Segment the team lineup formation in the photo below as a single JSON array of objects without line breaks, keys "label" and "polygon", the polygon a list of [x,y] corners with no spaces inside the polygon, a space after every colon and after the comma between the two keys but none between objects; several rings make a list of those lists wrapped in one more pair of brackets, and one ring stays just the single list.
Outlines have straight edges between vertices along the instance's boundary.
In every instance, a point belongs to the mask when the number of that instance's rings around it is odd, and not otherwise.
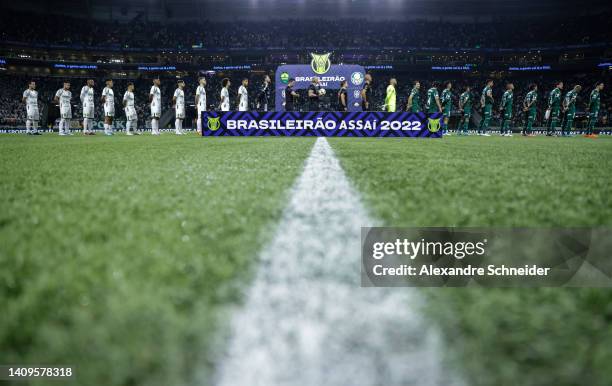
[{"label": "team lineup formation", "polygon": [[[453,82],[432,82],[426,92],[424,104],[421,95],[421,81],[415,80],[407,99],[406,111],[414,113],[442,114],[443,118],[441,124],[444,135],[450,135],[449,121],[453,108],[457,108],[461,115],[453,131],[458,135],[470,135],[471,129],[481,136],[490,136],[491,119],[496,108],[500,111],[500,136],[512,136],[513,111],[517,102],[525,117],[520,133],[524,136],[532,136],[539,104],[545,107],[544,119],[547,136],[572,136],[575,130],[574,123],[578,98],[582,90],[582,84],[572,84],[567,90],[562,80],[555,82],[554,87],[542,96],[537,84],[533,83],[528,86],[529,90],[519,102],[514,99],[514,83],[506,82],[501,100],[496,101],[493,94],[494,81],[489,78],[476,96],[470,85],[463,86],[457,102],[453,101]],[[327,93],[319,77],[313,77],[305,98],[295,91],[295,78],[288,79],[284,87],[282,107],[286,111],[321,111],[321,99]],[[390,78],[387,86],[383,106],[377,106],[372,102],[373,76],[367,73],[360,94],[362,111],[398,112],[397,78]],[[59,107],[60,117],[58,127],[60,136],[72,135],[71,127],[73,98],[70,80],[65,80],[62,87],[55,94],[52,102]],[[95,135],[93,121],[95,113],[96,96],[94,79],[88,79],[81,89],[79,98],[82,110],[82,134]],[[26,135],[39,135],[39,99],[35,81],[30,81],[22,97],[27,112]],[[130,136],[140,134],[133,82],[128,82],[121,98],[125,121],[125,133]],[[598,81],[592,87],[586,103],[587,123],[585,129],[579,131],[587,137],[597,138],[594,130],[599,113],[604,82]],[[104,108],[104,134],[110,136],[114,135],[113,121],[117,115],[113,80],[108,78],[99,98]],[[160,119],[162,112],[161,77],[154,77],[146,103],[151,111],[151,135],[160,135]],[[184,136],[183,123],[186,117],[185,81],[179,78],[170,103],[174,111],[174,134]],[[194,101],[197,112],[197,132],[202,133],[202,113],[211,107],[207,104],[207,82],[205,77],[199,76]],[[271,78],[267,74],[258,88],[256,110],[268,111],[271,86]],[[248,111],[255,105],[249,104],[249,79],[243,78],[237,90],[236,111]],[[230,88],[232,84],[228,77],[221,81],[219,104],[213,107],[223,112],[231,111]],[[348,112],[347,81],[342,81],[336,96],[335,111]],[[470,128],[471,117],[476,110],[482,116],[476,127]]]},{"label": "team lineup formation", "polygon": [[[573,129],[577,98],[582,88],[581,84],[576,84],[563,95],[564,81],[558,81],[550,92],[548,97],[545,117],[546,125],[546,135],[555,136],[560,122],[560,136],[570,136]],[[470,119],[475,107],[483,114],[477,129],[477,134],[484,136],[491,136],[488,132],[494,108],[496,104],[493,95],[494,80],[488,79],[476,103],[470,86],[465,86],[464,91],[460,94],[458,105],[462,115],[457,128],[458,135],[468,135]],[[443,128],[447,131],[453,105],[452,94],[453,82],[446,82],[440,94],[438,82],[433,82],[426,95],[425,109],[427,113],[442,113],[444,117]],[[525,125],[521,131],[524,136],[533,136],[533,125],[536,117],[539,100],[537,84],[531,84],[522,102],[522,109],[526,116]],[[507,83],[505,91],[498,106],[502,119],[500,135],[505,136],[512,136],[511,126],[514,103],[514,83]],[[600,107],[600,93],[604,87],[604,82],[597,82],[590,94],[587,107],[589,118],[585,135],[589,137],[596,137],[594,130]],[[420,81],[415,81],[407,103],[407,110],[413,112],[421,112],[420,90],[421,86]],[[392,77],[386,91],[385,110],[391,112],[396,111],[396,80]]]}]

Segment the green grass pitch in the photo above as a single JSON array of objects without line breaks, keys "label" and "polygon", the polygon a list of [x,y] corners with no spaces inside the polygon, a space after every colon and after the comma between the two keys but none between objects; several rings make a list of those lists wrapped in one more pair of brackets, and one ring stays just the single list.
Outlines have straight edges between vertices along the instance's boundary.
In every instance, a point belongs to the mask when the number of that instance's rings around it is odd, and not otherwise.
[{"label": "green grass pitch", "polygon": [[[531,226],[535,227],[612,226],[612,138],[589,139],[581,138],[553,138],[449,137],[440,141],[368,140],[330,140],[347,173],[363,197],[368,208],[388,226]],[[612,290],[604,289],[563,289],[557,288],[513,289],[447,288],[425,290],[430,315],[442,328],[450,352],[472,386],[507,385],[593,385],[604,386],[610,384],[612,369],[606,364],[612,362]]]},{"label": "green grass pitch", "polygon": [[[189,385],[196,378],[205,384],[211,377],[215,355],[224,345],[224,326],[229,314],[240,304],[243,289],[248,286],[260,248],[267,242],[287,200],[287,195],[315,141],[311,138],[201,138],[191,135],[180,137],[167,134],[158,137],[75,137],[3,135],[0,144],[0,363],[75,364],[80,385]],[[373,217],[390,226],[612,226],[612,138],[510,138],[452,137],[441,139],[374,139],[338,138],[328,139],[345,171]],[[592,289],[551,289],[424,289],[428,313],[441,328],[451,355],[471,385],[608,385],[612,375],[612,291]]]}]

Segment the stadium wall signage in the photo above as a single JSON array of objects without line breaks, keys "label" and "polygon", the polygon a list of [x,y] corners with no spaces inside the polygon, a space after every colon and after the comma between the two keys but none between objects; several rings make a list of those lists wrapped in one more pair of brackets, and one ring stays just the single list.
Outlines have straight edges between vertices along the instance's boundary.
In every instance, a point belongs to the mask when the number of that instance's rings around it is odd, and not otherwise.
[{"label": "stadium wall signage", "polygon": [[88,64],[70,64],[58,63],[53,65],[54,68],[63,69],[98,69],[98,65]]},{"label": "stadium wall signage", "polygon": [[401,112],[389,113],[383,112],[224,112],[209,111],[202,113],[203,128],[202,135],[206,136],[311,136],[344,137],[419,137],[438,138],[442,136],[441,125],[441,114],[433,114]]},{"label": "stadium wall signage", "polygon": [[175,66],[138,66],[137,70],[142,71],[174,71],[178,68]]},{"label": "stadium wall signage", "polygon": [[433,66],[432,65],[431,70],[438,71],[469,71],[473,69],[473,65],[464,65],[462,66]]},{"label": "stadium wall signage", "polygon": [[550,65],[545,65],[541,66],[523,66],[519,67],[515,66],[512,66],[507,69],[510,71],[547,71],[552,69]]}]

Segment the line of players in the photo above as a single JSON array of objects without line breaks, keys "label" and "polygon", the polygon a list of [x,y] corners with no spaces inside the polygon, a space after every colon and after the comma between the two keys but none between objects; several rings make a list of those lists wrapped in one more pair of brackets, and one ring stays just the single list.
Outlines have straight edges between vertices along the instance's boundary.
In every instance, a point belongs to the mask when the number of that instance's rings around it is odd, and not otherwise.
[{"label": "line of players", "polygon": [[[561,136],[569,136],[572,129],[576,108],[576,99],[583,86],[576,84],[562,99],[563,82],[559,81],[549,95],[545,119],[547,123],[547,135],[556,135],[561,113],[565,114],[561,129]],[[443,128],[446,134],[452,109],[452,83],[447,81],[441,95],[438,90],[438,82],[433,82],[432,86],[427,92],[425,107],[426,113],[443,113]],[[478,135],[491,136],[488,132],[495,102],[493,96],[493,80],[487,80],[476,107],[482,112],[482,118],[477,129]],[[80,95],[83,117],[83,134],[93,136],[93,121],[95,108],[94,79],[88,79],[87,84],[82,87]],[[72,95],[69,81],[65,81],[63,87],[56,92],[54,102],[59,105],[60,112],[59,135],[71,135],[70,128]],[[39,120],[38,95],[35,82],[31,81],[23,94],[22,101],[27,105],[26,133],[35,135],[39,134],[37,126]],[[113,120],[115,116],[115,102],[112,78],[107,80],[101,96],[101,101],[104,105],[104,135],[113,135]],[[522,108],[526,115],[525,125],[521,133],[526,136],[531,136],[534,122],[537,114],[538,88],[536,84],[531,84],[522,104]],[[499,107],[502,118],[501,135],[512,136],[511,126],[514,96],[514,85],[508,82]],[[134,84],[129,82],[123,97],[123,106],[126,118],[126,135],[137,135],[137,115],[135,107]],[[459,98],[459,110],[463,113],[456,132],[460,135],[467,135],[474,102],[470,86],[466,86]],[[161,101],[160,78],[155,77],[149,94],[152,134],[159,135],[159,120],[161,116]],[[179,80],[172,99],[172,104],[175,110],[175,134],[183,135],[182,123],[185,118],[185,81]],[[587,136],[594,137],[594,127],[598,117],[600,106],[600,93],[604,87],[603,82],[598,82],[591,92],[587,108],[589,119],[586,132]],[[197,109],[197,132],[202,130],[201,113],[207,109],[206,96],[206,79],[200,76],[195,98]],[[396,78],[391,78],[388,85],[383,110],[394,113],[397,107]],[[421,112],[420,81],[415,81],[408,99],[407,112]],[[226,77],[222,82],[219,107],[221,111],[229,111],[230,107],[229,88],[232,82]],[[238,90],[238,111],[248,111],[248,79],[244,78]],[[372,75],[367,74],[362,92],[362,107],[365,111],[370,109]],[[297,95],[292,89],[292,78],[285,93],[286,99],[285,107],[290,109],[287,103]],[[346,94],[339,93],[339,105],[346,107]],[[319,92],[309,89],[309,98],[318,100]],[[270,78],[265,76],[263,91],[270,88]],[[316,80],[312,88],[316,88]]]},{"label": "line of players", "polygon": [[[59,105],[60,114],[59,135],[63,136],[72,135],[70,128],[70,122],[72,118],[72,96],[70,81],[66,80],[54,96],[54,103]],[[38,106],[38,94],[35,81],[31,81],[23,94],[22,101],[26,106],[26,133],[30,135],[41,135],[37,128],[40,117]],[[95,135],[93,128],[93,121],[95,113],[95,83],[94,79],[88,79],[80,93],[80,100],[82,105],[83,127],[83,135]],[[115,97],[112,79],[107,79],[100,100],[104,108],[104,134],[109,136],[114,135],[113,122],[116,114],[115,105]],[[126,91],[123,96],[123,108],[126,119],[126,135],[139,135],[138,129],[137,114],[135,106],[134,83],[128,82]],[[159,121],[161,117],[161,99],[160,78],[155,76],[149,95],[152,135],[160,135]],[[183,135],[182,123],[185,118],[185,84],[184,80],[178,80],[176,89],[173,95],[172,104],[175,110],[175,134]],[[205,77],[200,77],[195,96],[195,103],[197,107],[197,127],[198,133],[202,131],[201,113],[207,109],[206,88],[206,81]],[[239,111],[248,111],[248,79],[244,78],[238,90],[238,105]],[[229,88],[231,84],[229,79],[225,77],[222,81],[220,111],[229,111],[230,107]],[[270,78],[266,75],[262,89],[263,94],[269,92]],[[267,111],[268,106],[266,98],[261,107]]]},{"label": "line of players", "polygon": [[[70,128],[70,122],[72,118],[72,96],[70,81],[66,80],[63,85],[55,94],[53,102],[59,106],[60,111],[59,134],[63,136],[72,135]],[[38,94],[35,81],[31,81],[23,94],[22,100],[26,105],[26,133],[30,135],[40,135],[38,128],[38,122],[40,118],[38,107]],[[88,79],[86,84],[81,88],[80,99],[82,104],[83,130],[84,135],[94,135],[93,126],[93,120],[95,113],[95,106],[94,79]],[[112,79],[106,79],[106,86],[102,92],[101,101],[104,106],[104,134],[113,135],[112,125],[115,114],[115,98]],[[123,96],[123,107],[126,118],[126,135],[132,135],[137,134],[137,115],[135,106],[134,83],[128,82],[127,89]],[[160,101],[152,94],[151,111],[155,117],[155,111],[160,110]],[[156,85],[150,90],[153,94]]]},{"label": "line of players", "polygon": [[[559,80],[549,95],[545,117],[547,124],[547,136],[557,135],[557,127],[560,121],[561,114],[565,114],[561,127],[561,136],[570,136],[576,111],[576,102],[578,95],[582,89],[581,85],[577,84],[562,97],[562,91],[565,84]],[[425,107],[426,113],[443,113],[443,128],[448,135],[448,124],[452,109],[452,82],[445,82],[443,92],[439,94],[437,82],[433,82],[432,86],[427,92]],[[493,80],[489,79],[483,89],[476,107],[482,111],[482,118],[477,129],[478,135],[491,136],[488,132],[495,102],[493,96]],[[536,84],[531,84],[522,104],[522,109],[526,116],[525,125],[522,130],[522,134],[526,136],[533,136],[533,125],[536,118],[538,98],[538,88]],[[499,107],[502,122],[500,134],[504,136],[512,136],[512,131],[510,127],[512,119],[514,95],[514,83],[507,83]],[[469,124],[472,113],[474,101],[470,86],[465,86],[464,92],[459,96],[459,110],[463,113],[456,132],[460,135],[468,135]],[[596,137],[594,130],[600,108],[600,94],[604,87],[604,82],[597,82],[590,94],[587,107],[589,114],[589,119],[585,136]],[[414,112],[421,112],[420,91],[420,81],[415,81],[408,99],[407,111]],[[387,88],[384,109],[390,112],[396,112],[396,78],[391,78]]]}]

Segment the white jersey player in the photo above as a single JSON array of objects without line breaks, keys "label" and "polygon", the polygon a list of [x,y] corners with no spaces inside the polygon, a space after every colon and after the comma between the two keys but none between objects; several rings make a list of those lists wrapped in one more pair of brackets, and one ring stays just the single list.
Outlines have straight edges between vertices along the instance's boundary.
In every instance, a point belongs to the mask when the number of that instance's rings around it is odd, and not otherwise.
[{"label": "white jersey player", "polygon": [[83,134],[88,135],[94,135],[93,126],[92,128],[95,109],[94,102],[94,79],[88,79],[86,85],[81,89],[80,98],[82,104],[83,122]]},{"label": "white jersey player", "polygon": [[220,107],[221,111],[229,111],[230,107],[229,90],[229,88],[231,84],[230,80],[228,78],[224,78],[222,81],[222,87],[220,95]]},{"label": "white jersey player", "polygon": [[31,135],[41,135],[38,131],[39,112],[38,105],[38,93],[36,90],[36,84],[34,81],[30,81],[28,88],[24,92],[22,98],[22,102],[26,104],[26,134]]},{"label": "white jersey player", "polygon": [[113,121],[115,114],[115,98],[113,88],[113,79],[106,79],[106,87],[102,90],[101,100],[104,105],[104,131],[105,135],[113,135],[113,131],[112,127]]},{"label": "white jersey player", "polygon": [[239,99],[239,104],[238,102],[239,107],[238,111],[248,111],[248,93],[247,89],[248,85],[248,79],[243,79],[238,91]]},{"label": "white jersey player", "polygon": [[124,95],[123,100],[123,104],[126,117],[126,134],[130,136],[134,134],[131,130],[137,131],[137,113],[135,107],[134,84],[131,82],[128,83],[128,88]]},{"label": "white jersey player", "polygon": [[182,123],[185,117],[185,101],[184,88],[185,84],[183,80],[178,80],[178,86],[174,93],[173,98],[173,103],[175,107],[175,134],[179,135],[183,135],[184,133],[182,129]]},{"label": "white jersey player", "polygon": [[161,116],[161,99],[160,80],[158,76],[153,79],[153,85],[151,88],[149,95],[151,117],[151,121],[152,135],[160,135],[159,126],[159,120]]},{"label": "white jersey player", "polygon": [[199,82],[199,86],[197,87],[195,99],[196,104],[197,108],[197,129],[198,133],[202,134],[202,113],[207,110],[207,103],[206,90],[205,88],[206,84],[206,80],[204,77],[200,77]]},{"label": "white jersey player", "polygon": [[63,88],[60,88],[56,93],[54,99],[55,103],[59,104],[60,115],[59,130],[59,135],[65,136],[66,135],[72,135],[70,132],[70,122],[72,118],[71,104],[72,94],[70,90],[70,81],[64,81]]}]

